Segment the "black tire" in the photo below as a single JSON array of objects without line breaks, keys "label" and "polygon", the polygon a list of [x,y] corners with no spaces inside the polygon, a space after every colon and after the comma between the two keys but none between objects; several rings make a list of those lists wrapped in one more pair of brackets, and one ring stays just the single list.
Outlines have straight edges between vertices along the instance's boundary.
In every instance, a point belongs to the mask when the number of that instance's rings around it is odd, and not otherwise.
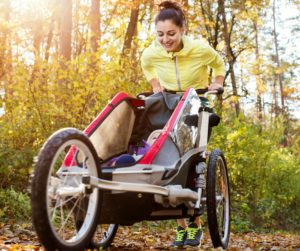
[{"label": "black tire", "polygon": [[88,189],[82,184],[81,180],[82,176],[87,175],[101,177],[101,172],[97,154],[92,144],[87,136],[77,129],[71,128],[66,128],[55,133],[46,141],[39,154],[35,169],[32,185],[31,201],[33,225],[41,242],[47,250],[61,250],[65,251],[72,250],[83,250],[88,246],[96,228],[98,219],[101,212],[99,206],[102,202],[102,192],[98,189]]},{"label": "black tire", "polygon": [[223,153],[219,150],[213,150],[210,155],[207,168],[207,182],[206,186],[207,206],[207,217],[210,235],[214,248],[221,247],[225,249],[228,247],[230,232],[230,192],[228,175],[226,162]]},{"label": "black tire", "polygon": [[117,232],[119,225],[117,224],[99,224],[94,234],[92,241],[92,248],[97,248],[98,251],[99,249],[104,249],[110,246]]}]

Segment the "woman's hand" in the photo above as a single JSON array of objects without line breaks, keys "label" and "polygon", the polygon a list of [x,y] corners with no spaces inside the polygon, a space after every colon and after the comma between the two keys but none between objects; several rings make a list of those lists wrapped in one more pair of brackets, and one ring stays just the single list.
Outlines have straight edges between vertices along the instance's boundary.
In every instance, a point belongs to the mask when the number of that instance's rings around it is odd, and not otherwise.
[{"label": "woman's hand", "polygon": [[160,86],[159,87],[155,87],[153,88],[153,92],[156,93],[162,92],[166,89],[164,87]]},{"label": "woman's hand", "polygon": [[208,90],[210,91],[215,90],[219,90],[217,89],[223,88],[224,76],[219,75],[215,77],[215,81],[208,86]]},{"label": "woman's hand", "polygon": [[215,83],[213,83],[209,85],[208,88],[209,91],[217,90],[223,87],[223,85],[221,84]]},{"label": "woman's hand", "polygon": [[150,83],[152,87],[153,92],[156,93],[162,92],[166,89],[165,88],[161,86],[158,79],[152,79],[150,82]]}]

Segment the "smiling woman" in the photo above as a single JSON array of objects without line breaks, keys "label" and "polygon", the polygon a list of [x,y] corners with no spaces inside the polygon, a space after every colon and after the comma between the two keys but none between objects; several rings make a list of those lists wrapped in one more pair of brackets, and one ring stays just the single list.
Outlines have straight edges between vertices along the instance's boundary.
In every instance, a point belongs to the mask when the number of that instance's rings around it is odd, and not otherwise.
[{"label": "smiling woman", "polygon": [[[144,50],[141,61],[143,70],[146,78],[150,83],[154,93],[169,91],[181,92],[186,90],[191,87],[197,89],[208,88],[208,90],[217,90],[222,87],[225,73],[224,63],[221,57],[212,47],[200,40],[195,40],[184,35],[186,27],[186,23],[184,14],[181,8],[176,2],[164,1],[158,6],[161,8],[155,20],[157,39],[151,46]],[[201,245],[202,232],[199,217],[190,220],[189,226],[184,219],[177,219],[178,226],[176,233],[176,237],[173,246],[196,246]],[[215,79],[213,83],[210,83],[208,72],[210,67],[213,71]]]}]

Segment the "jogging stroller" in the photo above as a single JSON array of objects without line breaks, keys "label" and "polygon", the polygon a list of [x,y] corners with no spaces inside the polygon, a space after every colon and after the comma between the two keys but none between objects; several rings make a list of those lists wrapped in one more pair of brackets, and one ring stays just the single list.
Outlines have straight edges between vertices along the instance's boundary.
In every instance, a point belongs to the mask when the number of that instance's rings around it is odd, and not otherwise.
[{"label": "jogging stroller", "polygon": [[226,248],[228,246],[230,230],[230,196],[228,175],[225,157],[220,150],[207,151],[207,143],[211,129],[218,124],[220,119],[212,110],[207,99],[207,94],[216,94],[223,91],[195,90],[191,88],[183,93],[173,93],[165,92],[152,95],[141,94],[136,97],[132,97],[124,93],[118,93],[83,132],[73,128],[67,128],[57,131],[45,142],[38,156],[33,179],[31,200],[34,226],[41,243],[49,250],[83,250],[89,247],[106,247],[111,244],[119,225],[130,225],[145,220],[149,221],[195,217],[204,213],[206,207],[208,224],[213,246]]}]

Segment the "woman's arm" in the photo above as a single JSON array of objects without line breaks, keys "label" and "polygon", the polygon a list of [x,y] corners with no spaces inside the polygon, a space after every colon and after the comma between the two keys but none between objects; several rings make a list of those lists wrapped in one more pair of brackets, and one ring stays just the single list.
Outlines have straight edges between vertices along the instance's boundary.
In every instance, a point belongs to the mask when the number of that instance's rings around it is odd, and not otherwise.
[{"label": "woman's arm", "polygon": [[157,93],[165,90],[160,84],[159,80],[157,76],[156,70],[153,64],[153,53],[149,46],[147,49],[145,49],[142,55],[141,59],[141,63],[142,69],[147,81],[151,84],[152,89],[154,93]]},{"label": "woman's arm", "polygon": [[152,87],[153,92],[156,93],[161,92],[165,90],[165,88],[161,86],[159,80],[156,78],[154,78],[150,80],[150,83]]},{"label": "woman's arm", "polygon": [[214,80],[208,87],[209,90],[214,90],[218,89],[223,86],[225,71],[225,65],[223,60],[219,53],[217,51],[207,44],[202,43],[200,47],[202,53],[201,56],[201,63],[210,67],[213,71]]}]

